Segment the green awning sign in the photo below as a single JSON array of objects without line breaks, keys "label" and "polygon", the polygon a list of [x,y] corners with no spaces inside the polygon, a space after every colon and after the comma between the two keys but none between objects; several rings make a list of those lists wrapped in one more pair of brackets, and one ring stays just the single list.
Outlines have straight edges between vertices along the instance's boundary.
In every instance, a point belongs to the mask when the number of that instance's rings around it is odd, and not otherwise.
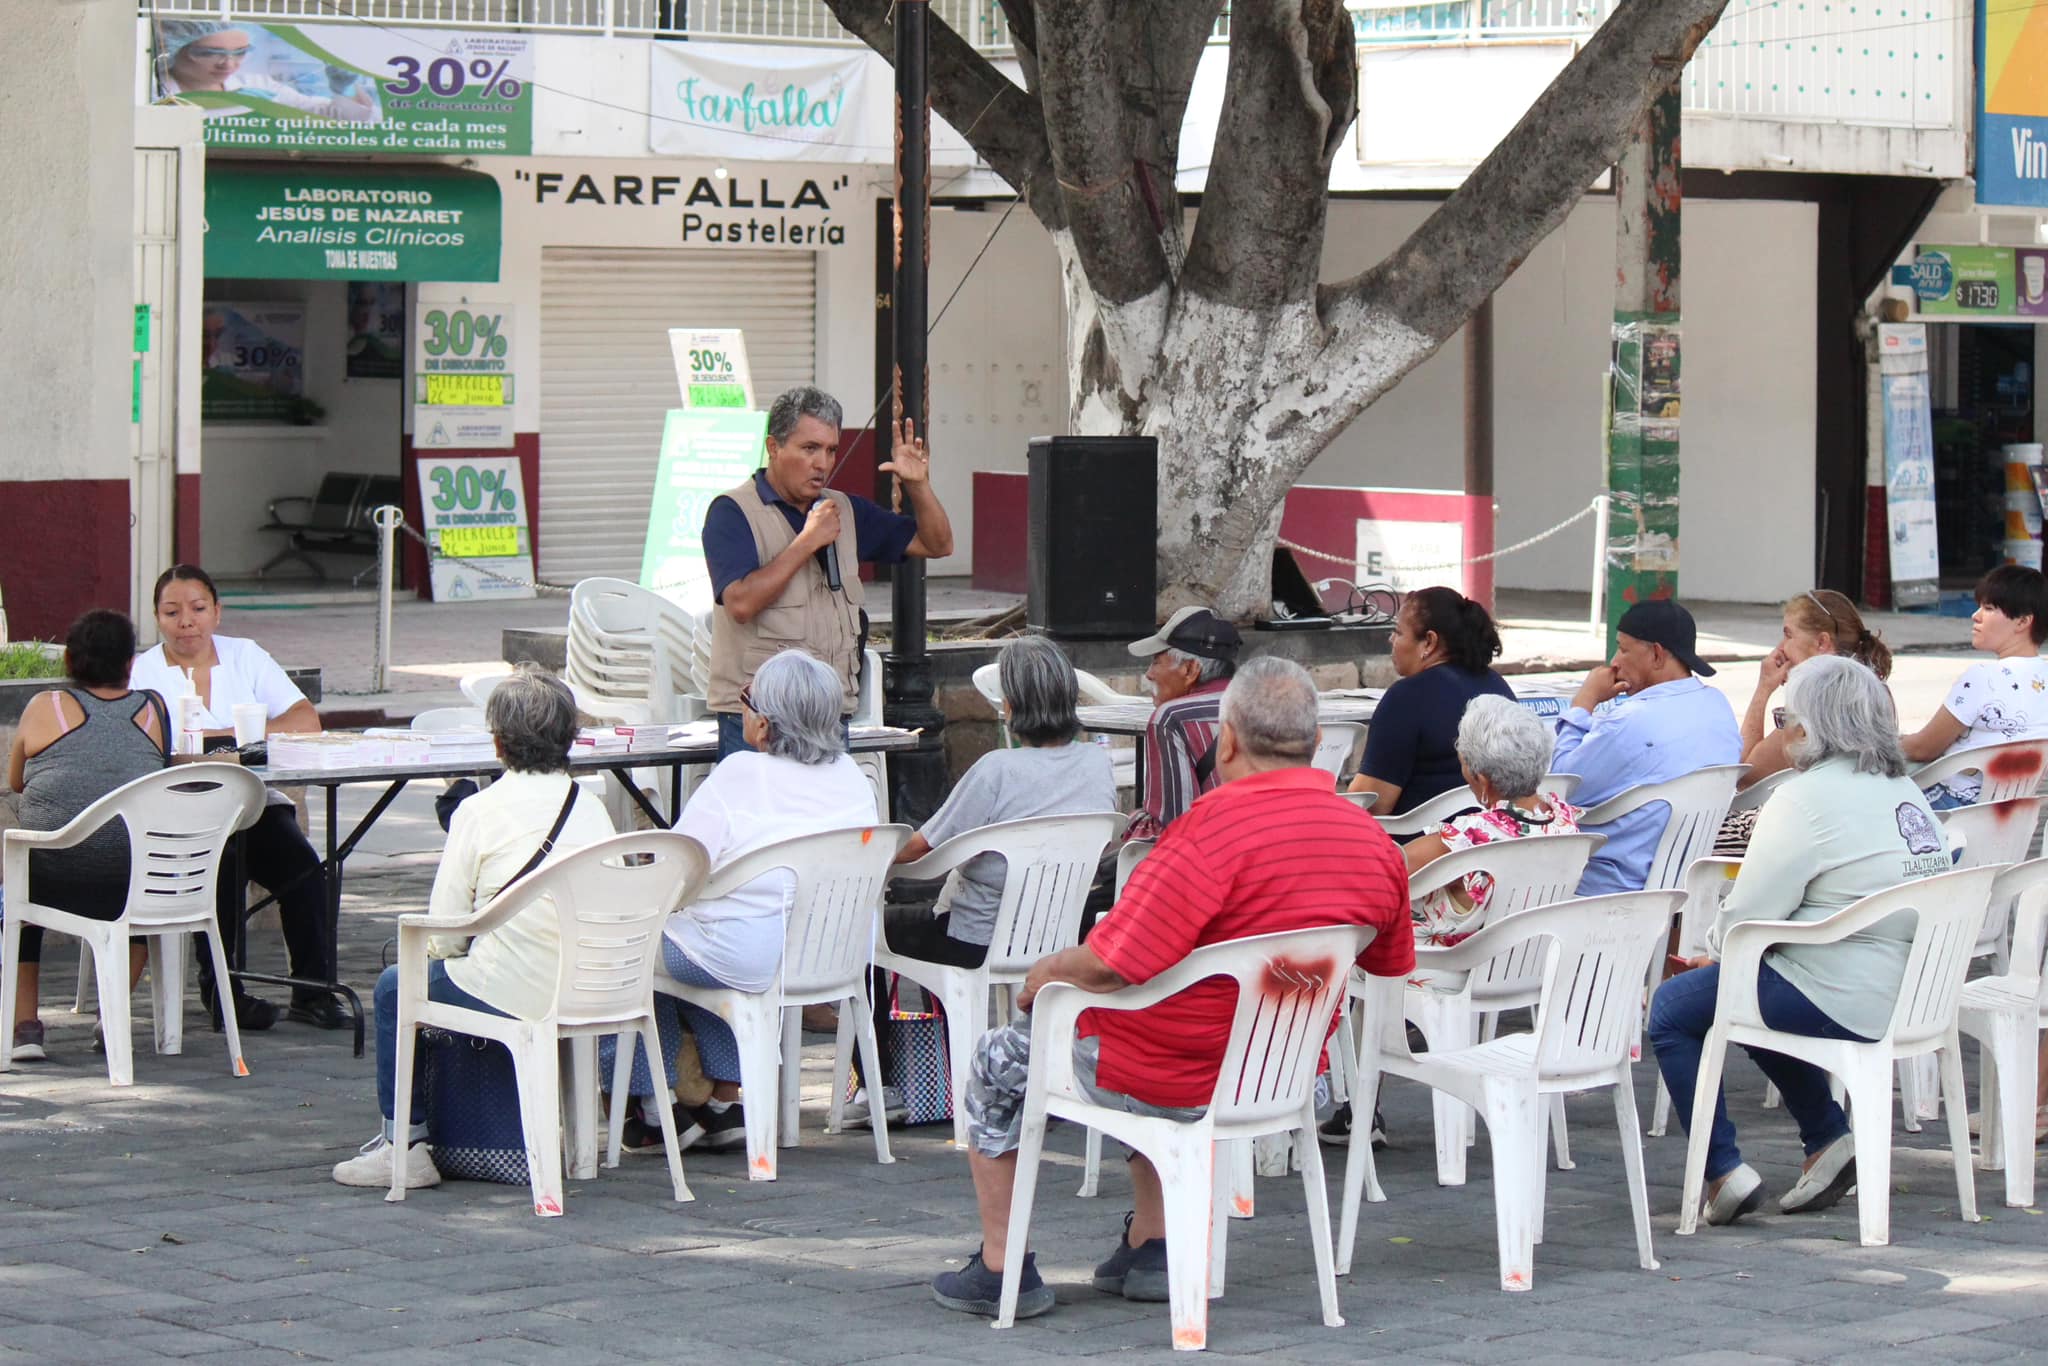
[{"label": "green awning sign", "polygon": [[205,263],[206,276],[217,278],[373,280],[448,282],[496,282],[499,278],[502,231],[500,194],[494,178],[450,167],[328,168],[309,165],[278,168],[214,161],[207,167]]}]

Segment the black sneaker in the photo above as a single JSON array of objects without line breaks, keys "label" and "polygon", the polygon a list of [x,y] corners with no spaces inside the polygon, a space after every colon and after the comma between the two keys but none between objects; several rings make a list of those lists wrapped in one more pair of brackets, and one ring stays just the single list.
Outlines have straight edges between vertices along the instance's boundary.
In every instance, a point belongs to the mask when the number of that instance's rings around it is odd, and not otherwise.
[{"label": "black sneaker", "polygon": [[348,1020],[334,996],[327,992],[316,990],[294,989],[292,1000],[287,1012],[288,1018],[328,1030],[341,1028]]},{"label": "black sneaker", "polygon": [[709,1103],[688,1110],[689,1125],[684,1128],[694,1128],[699,1131],[692,1143],[712,1151],[723,1151],[744,1146],[746,1140],[743,1102],[733,1102],[722,1110],[714,1110]]},{"label": "black sneaker", "polygon": [[[1351,1140],[1352,1116],[1351,1106],[1347,1103],[1339,1106],[1335,1113],[1318,1128],[1319,1139],[1324,1143],[1336,1146],[1348,1146]],[[1381,1112],[1375,1109],[1369,1137],[1373,1147],[1377,1151],[1386,1147],[1385,1125]]]},{"label": "black sneaker", "polygon": [[1102,1292],[1120,1295],[1128,1300],[1146,1302],[1166,1302],[1169,1298],[1166,1242],[1164,1238],[1151,1239],[1133,1248],[1129,1241],[1129,1232],[1135,1214],[1127,1212],[1116,1249],[1108,1259],[1094,1268],[1093,1286]]},{"label": "black sneaker", "polygon": [[[270,1029],[276,1021],[278,1014],[276,1006],[267,1000],[245,993],[238,992],[235,997],[235,1011],[238,1028],[258,1032]],[[202,977],[200,985],[201,1003],[218,1029],[220,1020],[216,991],[210,978]]]},{"label": "black sneaker", "polygon": [[[622,1128],[621,1152],[637,1154],[666,1152],[659,1124],[646,1122],[637,1108],[625,1118]],[[703,1137],[704,1131],[694,1118],[690,1110],[680,1103],[675,1103],[671,1112],[678,1136],[678,1152],[687,1150]]]},{"label": "black sneaker", "polygon": [[[983,1264],[982,1250],[978,1249],[963,1269],[939,1273],[930,1283],[935,1299],[943,1306],[956,1311],[990,1317],[998,1315],[1002,1288],[1002,1273],[992,1271]],[[1026,1252],[1022,1269],[1015,1316],[1020,1319],[1041,1315],[1055,1306],[1054,1292],[1044,1284],[1035,1267],[1035,1254]]]}]

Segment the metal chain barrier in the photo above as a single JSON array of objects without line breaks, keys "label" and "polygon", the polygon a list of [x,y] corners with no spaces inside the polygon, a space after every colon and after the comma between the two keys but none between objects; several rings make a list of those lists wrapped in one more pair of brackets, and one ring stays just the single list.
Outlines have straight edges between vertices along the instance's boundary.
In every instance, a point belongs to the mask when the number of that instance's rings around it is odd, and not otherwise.
[{"label": "metal chain barrier", "polygon": [[[1597,497],[1592,502],[1559,523],[1531,537],[1488,553],[1442,563],[1398,566],[1391,572],[1410,573],[1458,568],[1472,564],[1488,562],[1530,547],[1553,536],[1595,513],[1601,504]],[[1284,548],[1320,560],[1354,567],[1358,561],[1356,554],[1342,555],[1326,552],[1277,537],[1275,542]]]}]

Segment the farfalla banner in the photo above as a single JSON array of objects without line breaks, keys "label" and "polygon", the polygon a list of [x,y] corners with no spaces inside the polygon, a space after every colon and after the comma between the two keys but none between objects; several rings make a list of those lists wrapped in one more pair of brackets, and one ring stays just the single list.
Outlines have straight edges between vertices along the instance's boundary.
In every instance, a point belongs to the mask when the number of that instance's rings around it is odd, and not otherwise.
[{"label": "farfalla banner", "polygon": [[892,130],[878,127],[880,106],[869,101],[867,83],[875,63],[863,50],[827,50],[742,44],[656,43],[651,53],[650,151],[703,158],[823,162],[887,162]]}]

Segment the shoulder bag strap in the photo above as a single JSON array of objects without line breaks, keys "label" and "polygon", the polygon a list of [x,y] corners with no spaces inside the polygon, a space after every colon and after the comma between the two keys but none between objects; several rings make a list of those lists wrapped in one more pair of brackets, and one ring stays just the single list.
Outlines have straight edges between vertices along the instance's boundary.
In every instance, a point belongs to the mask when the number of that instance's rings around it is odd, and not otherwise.
[{"label": "shoulder bag strap", "polygon": [[578,786],[572,776],[568,794],[552,826],[538,848],[525,864],[505,883],[510,886],[538,868],[552,850],[555,842],[565,825],[579,792]]}]

